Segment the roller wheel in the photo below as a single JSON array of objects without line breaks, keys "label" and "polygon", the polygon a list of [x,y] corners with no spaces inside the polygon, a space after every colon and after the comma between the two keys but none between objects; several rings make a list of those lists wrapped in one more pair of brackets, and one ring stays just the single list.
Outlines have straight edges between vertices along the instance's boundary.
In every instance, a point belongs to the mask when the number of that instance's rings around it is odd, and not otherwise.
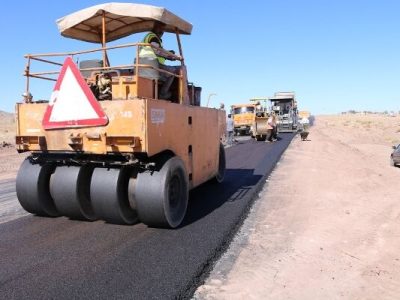
[{"label": "roller wheel", "polygon": [[116,169],[100,168],[95,168],[93,172],[90,188],[90,195],[93,208],[96,216],[107,222],[117,224],[132,224],[137,223],[137,215],[130,205],[128,195],[128,185],[130,177],[130,170],[127,168]]},{"label": "roller wheel", "polygon": [[221,183],[224,179],[225,174],[226,164],[225,149],[222,144],[220,144],[219,151],[219,155],[218,172],[216,176],[215,175],[215,180],[217,183]]},{"label": "roller wheel", "polygon": [[136,183],[135,196],[139,220],[148,225],[154,227],[160,227],[175,228],[180,225],[186,213],[188,201],[188,192],[189,188],[188,177],[183,163],[181,159],[177,157],[172,157],[164,163],[159,171],[148,171],[138,174]]},{"label": "roller wheel", "polygon": [[93,169],[92,167],[88,166],[77,167],[75,166],[61,166],[56,168],[54,173],[50,179],[50,193],[54,201],[57,210],[63,215],[73,219],[90,220],[95,220],[96,218],[93,211],[90,200],[90,181]]},{"label": "roller wheel", "polygon": [[395,166],[395,164],[393,158],[390,158],[390,166]]},{"label": "roller wheel", "polygon": [[49,191],[49,183],[50,177],[56,166],[52,164],[33,164],[29,159],[25,159],[20,168],[16,180],[16,191],[17,197],[22,207],[27,211],[33,214],[44,216],[55,217],[59,215]]},{"label": "roller wheel", "polygon": [[266,135],[258,135],[257,140],[258,141],[265,141],[266,139]]}]

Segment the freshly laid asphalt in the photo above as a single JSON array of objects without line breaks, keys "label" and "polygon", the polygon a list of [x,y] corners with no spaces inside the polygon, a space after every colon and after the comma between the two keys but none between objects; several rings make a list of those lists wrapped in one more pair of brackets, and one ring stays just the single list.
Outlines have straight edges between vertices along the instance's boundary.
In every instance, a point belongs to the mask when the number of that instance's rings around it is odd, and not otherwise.
[{"label": "freshly laid asphalt", "polygon": [[214,263],[228,246],[230,241],[246,216],[250,207],[268,176],[293,138],[294,134],[280,134],[280,140],[274,143],[257,142],[253,140],[246,140],[226,149],[227,161],[227,171],[223,184],[207,183],[191,191],[188,211],[182,226],[174,230],[150,228],[142,224],[127,226],[107,224],[101,221],[91,222],[75,221],[64,218],[46,218],[29,215],[0,225],[0,299],[165,299],[190,298],[196,289],[206,278]]}]

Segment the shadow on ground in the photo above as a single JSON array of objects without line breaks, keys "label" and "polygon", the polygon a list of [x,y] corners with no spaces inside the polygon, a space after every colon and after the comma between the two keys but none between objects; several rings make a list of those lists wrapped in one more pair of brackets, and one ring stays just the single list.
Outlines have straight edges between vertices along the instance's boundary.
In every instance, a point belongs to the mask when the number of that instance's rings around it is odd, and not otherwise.
[{"label": "shadow on ground", "polygon": [[183,222],[182,226],[186,226],[203,218],[225,203],[228,202],[235,202],[240,201],[247,197],[248,193],[259,181],[263,177],[260,175],[254,175],[254,169],[226,169],[225,178],[221,184],[214,182],[208,182],[190,191],[188,208],[186,216]]}]

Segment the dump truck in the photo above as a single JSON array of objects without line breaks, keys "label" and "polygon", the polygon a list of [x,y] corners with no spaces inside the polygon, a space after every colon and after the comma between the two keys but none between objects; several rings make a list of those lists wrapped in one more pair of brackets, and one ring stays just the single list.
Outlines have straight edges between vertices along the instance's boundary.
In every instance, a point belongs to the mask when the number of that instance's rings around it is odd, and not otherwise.
[{"label": "dump truck", "polygon": [[[72,219],[95,221],[100,220],[117,224],[132,224],[140,222],[155,227],[177,228],[182,222],[186,213],[190,190],[209,180],[223,182],[225,170],[225,154],[221,139],[224,135],[225,111],[200,106],[201,88],[188,81],[180,37],[191,33],[192,25],[165,8],[131,3],[105,3],[74,12],[56,21],[62,36],[82,41],[101,44],[95,48],[62,53],[32,54],[26,55],[26,88],[23,99],[16,104],[17,127],[16,146],[18,152],[30,152],[19,169],[16,181],[17,198],[24,209],[35,215],[51,217],[65,216]],[[178,63],[179,74],[168,74],[174,76],[170,99],[160,99],[159,93],[163,69],[152,63],[145,64],[140,60],[139,53],[142,47],[150,47],[154,49],[154,45],[141,42],[108,46],[107,43],[133,34],[151,31],[159,23],[164,24],[165,32],[175,34],[179,53],[167,53]],[[30,88],[38,81],[52,83],[54,89],[48,91],[49,99],[35,100]],[[113,57],[118,63],[112,65]]]},{"label": "dump truck", "polygon": [[251,126],[253,125],[254,119],[255,108],[255,104],[251,103],[247,103],[249,104],[235,104],[231,106],[231,113],[233,117],[234,125],[234,134],[237,135],[247,135],[251,134]]},{"label": "dump truck", "polygon": [[278,132],[296,132],[298,125],[298,118],[297,103],[296,98],[294,92],[278,92],[274,94],[274,96],[269,98],[271,105],[271,112],[274,112],[278,120],[277,124]]}]

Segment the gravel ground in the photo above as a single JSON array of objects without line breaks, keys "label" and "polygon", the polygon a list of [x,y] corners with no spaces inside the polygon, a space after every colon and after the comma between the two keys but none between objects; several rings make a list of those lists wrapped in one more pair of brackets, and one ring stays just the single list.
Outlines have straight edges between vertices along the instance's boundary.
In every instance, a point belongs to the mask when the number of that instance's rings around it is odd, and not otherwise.
[{"label": "gravel ground", "polygon": [[400,118],[372,115],[351,115],[347,116],[319,116],[310,131],[309,140],[303,142],[297,137],[291,144],[271,176],[244,225],[229,249],[217,264],[207,281],[197,291],[193,299],[372,299],[400,299],[400,219],[399,188],[400,169],[388,165],[392,145],[400,142]]}]

